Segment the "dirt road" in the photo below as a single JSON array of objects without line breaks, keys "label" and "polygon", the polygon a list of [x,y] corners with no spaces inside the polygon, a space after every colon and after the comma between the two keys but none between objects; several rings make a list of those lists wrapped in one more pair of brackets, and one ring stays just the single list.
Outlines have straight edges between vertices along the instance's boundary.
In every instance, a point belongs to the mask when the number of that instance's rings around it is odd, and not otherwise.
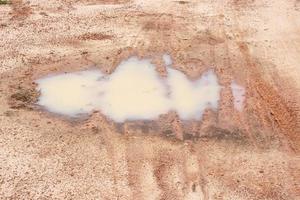
[{"label": "dirt road", "polygon": [[[147,1],[135,0],[32,0],[28,1],[16,0],[8,5],[0,5],[0,199],[113,199],[214,200],[251,200],[255,199],[276,200],[300,200],[300,112],[300,2],[296,0],[233,0],[215,1],[211,0],[171,1],[151,0]],[[35,80],[49,74],[69,72],[97,67],[109,75],[122,60],[134,55],[143,58],[152,58],[161,76],[166,73],[162,57],[166,53],[172,56],[174,67],[194,79],[209,69],[214,69],[223,87],[218,111],[207,110],[202,121],[181,121],[176,113],[171,112],[153,121],[138,121],[116,124],[97,111],[85,119],[74,120],[48,113],[34,105],[38,96]],[[234,111],[230,83],[234,80],[246,88],[246,103],[243,112]]]}]

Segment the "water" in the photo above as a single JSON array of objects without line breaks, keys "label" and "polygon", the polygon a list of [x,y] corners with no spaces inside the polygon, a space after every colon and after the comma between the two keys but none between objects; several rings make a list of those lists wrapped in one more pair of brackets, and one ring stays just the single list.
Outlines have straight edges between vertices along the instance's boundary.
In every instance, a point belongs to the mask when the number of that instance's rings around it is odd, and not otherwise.
[{"label": "water", "polygon": [[191,81],[181,72],[172,68],[168,68],[168,77],[167,82],[170,88],[170,96],[172,107],[178,113],[181,118],[186,120],[193,119],[201,119],[204,110],[208,107],[215,109],[217,109],[220,96],[220,92],[221,88],[218,83],[217,78],[213,71],[211,70],[203,74],[201,78],[195,81]]},{"label": "water", "polygon": [[114,120],[120,122],[127,120],[132,120],[139,119],[144,120],[155,119],[161,114],[168,112],[170,108],[170,101],[166,94],[168,94],[166,86],[160,78],[155,70],[155,66],[150,63],[150,60],[139,60],[136,58],[130,58],[129,60],[122,62],[103,84],[104,94],[98,101],[101,102],[100,109],[104,114],[109,116]]},{"label": "water", "polygon": [[163,60],[166,66],[171,66],[172,64],[172,60],[170,55],[166,54],[163,55]]},{"label": "water", "polygon": [[187,120],[192,119],[201,119],[203,112],[207,108],[217,109],[220,96],[221,87],[218,83],[218,79],[214,72],[210,70],[205,73],[198,79],[194,81],[189,80],[185,74],[171,67],[172,61],[168,55],[164,55],[163,59],[166,61],[168,76],[165,78],[160,77],[151,61],[146,59],[140,60],[136,57],[132,57],[120,64],[113,73],[109,75],[105,75],[99,70],[89,70],[78,72],[68,73],[50,76],[37,80],[38,88],[41,94],[37,103],[51,112],[75,117],[81,114],[89,114],[94,110],[98,110],[116,122],[123,122],[127,120],[148,120],[157,119],[159,115],[164,114],[172,110],[176,111],[181,119]]},{"label": "water", "polygon": [[233,98],[234,108],[237,110],[241,112],[242,110],[243,112],[245,97],[245,92],[246,92],[244,87],[239,85],[234,81],[232,81],[231,84],[231,89],[233,96],[234,100]]},{"label": "water", "polygon": [[41,91],[41,94],[38,101],[38,104],[45,107],[47,109],[52,112],[61,114],[65,115],[74,116],[79,114],[83,114],[91,112],[96,107],[100,106],[99,97],[98,95],[102,89],[99,84],[98,80],[104,75],[98,70],[90,70],[84,71],[50,76],[37,80],[38,85],[37,89]]}]

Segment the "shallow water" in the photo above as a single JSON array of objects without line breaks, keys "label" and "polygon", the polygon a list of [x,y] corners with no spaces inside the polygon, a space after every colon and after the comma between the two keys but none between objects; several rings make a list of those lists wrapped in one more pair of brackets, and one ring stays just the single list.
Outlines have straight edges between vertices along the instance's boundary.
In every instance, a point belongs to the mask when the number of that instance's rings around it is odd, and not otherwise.
[{"label": "shallow water", "polygon": [[99,106],[100,104],[98,96],[102,89],[100,86],[98,80],[104,75],[98,70],[90,70],[86,71],[62,74],[50,76],[37,80],[38,85],[37,89],[41,91],[41,94],[38,101],[39,105],[43,106],[50,111],[56,113],[72,116],[91,112],[94,108]]},{"label": "shallow water", "polygon": [[202,75],[202,77],[195,81],[189,80],[183,73],[175,69],[167,68],[168,74],[167,82],[170,88],[170,96],[172,108],[179,114],[180,118],[187,120],[192,119],[200,119],[205,109],[208,107],[215,109],[217,109],[220,96],[220,92],[221,88],[219,84],[216,76],[212,70],[210,70]]},{"label": "shallow water", "polygon": [[163,57],[162,56],[164,62],[166,66],[171,66],[172,64],[172,60],[170,55],[166,54],[164,54]]},{"label": "shallow water", "polygon": [[94,110],[98,110],[118,123],[128,120],[148,120],[157,119],[159,115],[166,113],[171,110],[175,110],[181,119],[187,120],[192,119],[201,119],[203,113],[206,108],[217,109],[220,96],[221,87],[218,83],[217,77],[211,69],[205,73],[197,80],[193,81],[189,80],[185,74],[171,67],[172,61],[168,55],[164,55],[163,59],[166,61],[168,76],[165,78],[160,77],[151,61],[146,59],[140,60],[136,57],[132,57],[120,64],[113,73],[109,75],[104,75],[100,70],[90,70],[56,75],[43,78],[36,81],[41,94],[39,98],[38,104],[50,111],[56,113],[75,117],[80,114],[86,114],[90,113]]},{"label": "shallow water", "polygon": [[232,81],[231,84],[231,89],[233,96],[234,100],[233,98],[234,108],[237,110],[241,112],[242,110],[243,112],[245,98],[245,94],[246,92],[244,87],[240,85],[239,85],[234,81]]},{"label": "shallow water", "polygon": [[107,81],[105,81],[103,85],[104,91],[104,95],[99,98],[100,106],[101,111],[106,115],[110,116],[114,121],[122,122],[126,120],[145,119],[156,119],[160,114],[168,112],[170,108],[170,101],[167,96],[167,90],[166,86],[155,70],[155,66],[150,63],[150,60],[139,60],[136,58],[130,58],[129,60],[122,62],[112,74],[108,76]]}]

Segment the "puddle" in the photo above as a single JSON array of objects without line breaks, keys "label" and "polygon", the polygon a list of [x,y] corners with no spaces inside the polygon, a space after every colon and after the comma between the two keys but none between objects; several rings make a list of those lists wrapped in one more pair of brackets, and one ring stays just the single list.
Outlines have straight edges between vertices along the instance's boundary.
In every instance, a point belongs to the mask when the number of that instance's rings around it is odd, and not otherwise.
[{"label": "puddle", "polygon": [[232,81],[231,84],[231,89],[233,96],[234,100],[233,98],[234,108],[237,110],[241,112],[242,111],[244,107],[245,95],[245,89],[244,87],[239,85],[234,81]]},{"label": "puddle", "polygon": [[172,60],[170,55],[166,54],[163,55],[163,60],[166,66],[168,66],[172,65]]},{"label": "puddle", "polygon": [[221,87],[218,83],[217,78],[213,71],[211,70],[203,74],[201,78],[195,81],[190,81],[183,73],[175,69],[167,68],[168,76],[167,81],[170,88],[170,96],[172,107],[176,110],[179,115],[181,119],[189,120],[190,119],[201,119],[204,110],[209,107],[217,110]]},{"label": "puddle", "polygon": [[103,113],[118,122],[122,122],[126,120],[148,120],[157,118],[161,114],[168,112],[170,108],[170,100],[167,96],[168,92],[166,86],[163,81],[158,75],[155,69],[155,66],[150,63],[150,60],[139,60],[136,58],[130,58],[130,59],[120,64],[117,68],[103,83],[98,85],[103,87],[104,91],[104,95],[98,99],[101,103],[100,108]]},{"label": "puddle", "polygon": [[37,89],[41,91],[41,94],[37,103],[52,112],[71,116],[75,116],[79,114],[83,114],[91,112],[94,108],[99,107],[99,95],[101,92],[102,88],[99,84],[98,80],[102,78],[103,74],[98,70],[91,70],[87,71],[84,71],[57,75],[53,76],[49,76],[42,79],[37,80],[38,85]]},{"label": "puddle", "polygon": [[172,61],[170,55],[164,55],[163,58],[167,67],[168,74],[166,78],[161,78],[155,69],[155,66],[147,59],[140,60],[136,57],[132,57],[120,64],[113,73],[109,75],[105,75],[99,70],[90,70],[56,75],[50,76],[37,80],[38,85],[38,89],[41,93],[37,104],[42,106],[51,112],[75,117],[81,114],[86,114],[90,113],[94,110],[98,110],[116,122],[123,122],[127,120],[150,120],[157,119],[159,115],[167,113],[171,110],[175,110],[181,119],[187,120],[192,119],[201,119],[203,112],[207,108],[217,109],[220,96],[221,87],[218,83],[217,77],[211,69],[205,73],[197,80],[192,81],[180,71],[176,70],[171,67]]}]

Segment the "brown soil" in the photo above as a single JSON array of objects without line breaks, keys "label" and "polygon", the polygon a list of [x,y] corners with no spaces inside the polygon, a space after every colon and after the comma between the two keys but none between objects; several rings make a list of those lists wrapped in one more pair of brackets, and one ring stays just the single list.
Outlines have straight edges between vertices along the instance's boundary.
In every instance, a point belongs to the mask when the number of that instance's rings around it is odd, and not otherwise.
[{"label": "brown soil", "polygon": [[[0,5],[0,45],[3,49],[0,54],[0,199],[161,199],[165,200],[184,199],[242,199],[295,200],[300,198],[300,116],[300,81],[299,77],[300,49],[300,13],[297,1],[245,1],[239,0],[217,1],[78,1],[14,1],[9,5]],[[105,73],[111,73],[122,60],[134,55],[142,58],[151,57],[161,75],[166,76],[161,56],[168,52],[172,57],[175,68],[184,72],[192,79],[199,77],[206,69],[213,68],[223,87],[219,111],[206,110],[202,121],[181,121],[176,113],[171,112],[153,121],[138,121],[116,124],[98,112],[81,119],[70,119],[49,113],[35,105],[38,94],[34,80],[49,74],[67,72],[97,67]],[[233,110],[232,96],[229,85],[233,79],[247,88],[246,105],[243,113]]]}]

